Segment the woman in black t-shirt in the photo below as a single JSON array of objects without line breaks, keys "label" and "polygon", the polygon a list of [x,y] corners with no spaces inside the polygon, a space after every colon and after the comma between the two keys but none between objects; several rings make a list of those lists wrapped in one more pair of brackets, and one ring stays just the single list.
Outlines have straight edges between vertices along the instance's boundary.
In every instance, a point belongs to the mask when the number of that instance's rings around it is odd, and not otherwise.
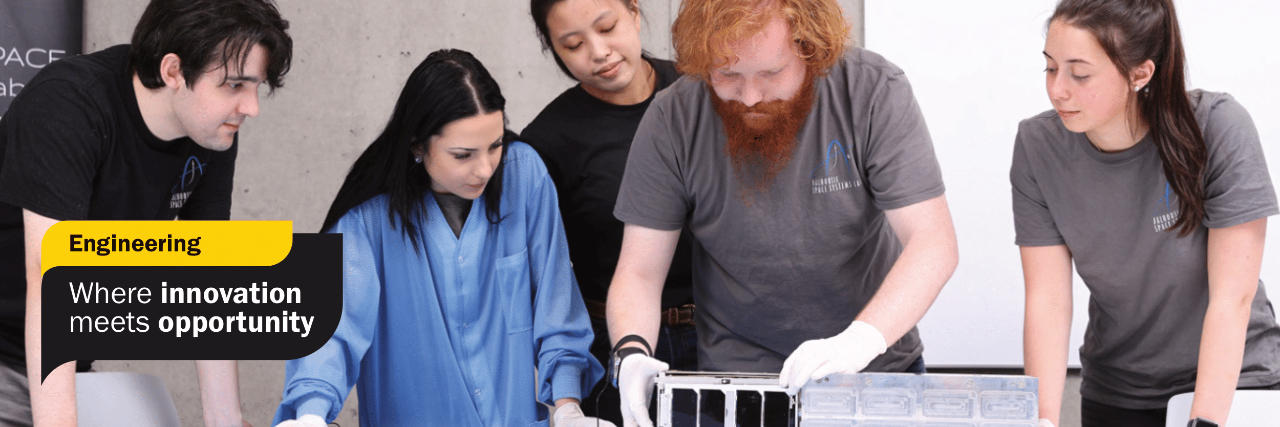
[{"label": "woman in black t-shirt", "polygon": [[[612,216],[633,136],[653,96],[679,78],[672,62],[649,57],[642,51],[640,37],[641,14],[636,0],[531,0],[531,12],[545,49],[550,51],[562,72],[579,82],[547,105],[522,133],[522,139],[535,148],[543,158],[556,185],[575,273],[592,318],[595,339],[591,352],[607,366],[611,346],[604,317],[605,298],[621,251],[623,224]],[[676,370],[696,370],[696,336],[693,325],[691,245],[686,233],[680,238],[662,294],[662,326],[653,354]],[[581,407],[589,414],[621,424],[617,390],[600,383]]]}]

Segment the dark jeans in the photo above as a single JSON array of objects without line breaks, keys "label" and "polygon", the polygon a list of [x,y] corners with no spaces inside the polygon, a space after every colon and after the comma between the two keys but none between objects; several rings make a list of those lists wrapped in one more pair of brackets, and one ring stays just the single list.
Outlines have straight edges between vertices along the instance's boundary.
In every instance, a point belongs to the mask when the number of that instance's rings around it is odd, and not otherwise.
[{"label": "dark jeans", "polygon": [[[1167,408],[1161,408],[1146,410],[1127,409],[1108,405],[1091,400],[1082,398],[1081,405],[1081,427],[1105,427],[1109,426],[1142,427],[1162,427],[1166,426]],[[1280,390],[1280,383],[1271,386],[1242,388],[1240,390]]]},{"label": "dark jeans", "polygon": [[928,373],[922,356],[920,356],[902,372],[906,373],[910,373],[923,374]]},{"label": "dark jeans", "polygon": [[[658,343],[652,343],[655,359],[668,363],[671,370],[697,371],[697,341],[696,330],[693,325],[681,325],[673,327],[660,326]],[[619,391],[609,383],[607,375],[592,388],[591,395],[583,400],[581,407],[584,414],[613,422],[618,426],[622,426]],[[611,347],[605,319],[591,318],[595,339],[592,344],[591,353],[608,369]],[[656,410],[656,405],[650,405],[651,417]]]},{"label": "dark jeans", "polygon": [[1167,408],[1144,410],[1126,409],[1103,404],[1092,400],[1081,398],[1081,427],[1097,427],[1114,426],[1137,427],[1165,427]]}]

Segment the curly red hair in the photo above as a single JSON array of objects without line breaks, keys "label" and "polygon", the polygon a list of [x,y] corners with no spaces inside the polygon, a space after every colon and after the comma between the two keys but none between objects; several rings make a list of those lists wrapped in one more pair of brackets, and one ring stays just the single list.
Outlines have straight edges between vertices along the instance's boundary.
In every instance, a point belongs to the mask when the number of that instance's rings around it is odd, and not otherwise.
[{"label": "curly red hair", "polygon": [[817,75],[823,74],[839,60],[849,39],[850,26],[835,0],[685,0],[672,27],[673,39],[679,72],[706,81],[711,70],[733,63],[737,59],[728,46],[731,42],[744,39],[762,31],[767,23],[780,13],[788,21],[797,52]]}]

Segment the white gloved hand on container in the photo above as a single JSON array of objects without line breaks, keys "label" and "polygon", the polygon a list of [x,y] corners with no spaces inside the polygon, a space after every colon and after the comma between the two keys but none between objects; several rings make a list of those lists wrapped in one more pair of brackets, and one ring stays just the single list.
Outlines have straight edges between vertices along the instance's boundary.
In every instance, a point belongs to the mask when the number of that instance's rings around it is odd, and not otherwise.
[{"label": "white gloved hand on container", "polygon": [[554,415],[553,425],[556,427],[616,427],[616,425],[609,421],[592,417],[588,417],[583,414],[578,403],[568,403],[556,408]]},{"label": "white gloved hand on container", "polygon": [[788,394],[794,396],[808,381],[819,379],[834,373],[856,373],[865,368],[873,359],[887,350],[887,343],[882,333],[873,326],[863,321],[854,321],[846,330],[830,338],[811,340],[802,343],[786,360],[780,373],[779,384],[786,389]]},{"label": "white gloved hand on container", "polygon": [[319,416],[312,414],[307,414],[301,416],[296,419],[282,421],[274,427],[327,427],[327,423]]},{"label": "white gloved hand on container", "polygon": [[624,427],[653,427],[648,410],[650,397],[654,388],[657,374],[670,369],[668,364],[643,354],[634,354],[623,359],[620,365],[618,383]]}]

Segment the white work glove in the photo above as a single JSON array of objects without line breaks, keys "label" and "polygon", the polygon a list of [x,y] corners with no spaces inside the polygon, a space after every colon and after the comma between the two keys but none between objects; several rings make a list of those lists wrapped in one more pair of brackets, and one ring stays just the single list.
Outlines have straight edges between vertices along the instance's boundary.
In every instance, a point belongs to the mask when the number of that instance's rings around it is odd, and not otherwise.
[{"label": "white work glove", "polygon": [[1056,427],[1051,421],[1047,419],[1043,418],[1039,419],[1038,427]]},{"label": "white work glove", "polygon": [[887,350],[887,345],[884,337],[874,326],[862,321],[855,321],[844,331],[831,338],[812,340],[802,343],[786,360],[780,373],[779,382],[789,395],[795,396],[801,387],[811,380],[820,379],[834,373],[856,373],[865,368],[873,359]]},{"label": "white work glove", "polygon": [[668,364],[643,354],[634,354],[622,360],[619,370],[618,383],[624,427],[652,427],[653,423],[649,416],[648,409],[651,393],[654,388],[657,374],[670,369]]},{"label": "white work glove", "polygon": [[297,419],[283,421],[274,427],[327,427],[327,423],[319,416],[312,414],[308,414],[297,418]]},{"label": "white work glove", "polygon": [[554,415],[553,426],[558,427],[616,427],[616,425],[609,421],[585,416],[581,410],[579,403],[568,403],[556,408]]}]

